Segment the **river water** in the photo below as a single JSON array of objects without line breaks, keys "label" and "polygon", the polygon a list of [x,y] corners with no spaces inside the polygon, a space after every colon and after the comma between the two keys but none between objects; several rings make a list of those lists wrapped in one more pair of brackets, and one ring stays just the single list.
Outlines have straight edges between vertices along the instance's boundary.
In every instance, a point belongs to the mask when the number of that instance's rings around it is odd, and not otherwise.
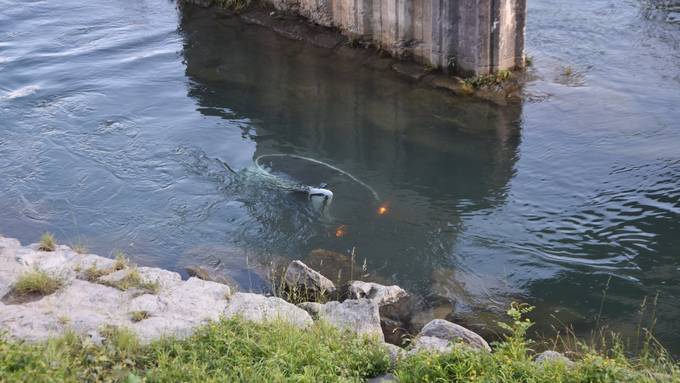
[{"label": "river water", "polygon": [[[680,352],[680,14],[630,0],[530,0],[526,47],[534,63],[522,103],[502,107],[421,87],[382,71],[353,65],[352,61],[226,17],[194,9],[178,10],[173,2],[158,0],[25,1],[0,0],[0,233],[33,243],[43,231],[52,231],[63,243],[81,243],[101,255],[120,248],[138,263],[177,269],[196,263],[227,270],[245,289],[263,289],[267,284],[252,271],[259,263],[306,257],[311,249],[324,248],[348,255],[354,249],[353,275],[400,284],[440,309],[435,312],[477,328],[495,320],[511,300],[522,300],[538,306],[534,316],[544,330],[567,323],[581,333],[603,324],[632,335],[640,321],[640,307],[647,298],[643,322],[647,326],[656,314],[656,336],[676,353]],[[263,158],[262,164],[280,177],[314,186],[326,181],[335,194],[333,203],[321,212],[304,198],[281,189],[253,169],[255,158],[276,152],[308,157],[342,169],[369,187],[325,166],[293,158]],[[440,310],[448,304],[454,313]]]}]

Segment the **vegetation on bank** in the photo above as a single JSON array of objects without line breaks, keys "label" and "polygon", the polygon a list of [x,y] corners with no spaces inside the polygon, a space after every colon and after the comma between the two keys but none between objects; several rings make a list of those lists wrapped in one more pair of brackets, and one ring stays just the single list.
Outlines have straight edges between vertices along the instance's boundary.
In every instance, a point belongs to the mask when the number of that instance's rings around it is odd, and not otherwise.
[{"label": "vegetation on bank", "polygon": [[57,243],[53,234],[48,232],[46,232],[41,236],[38,249],[42,251],[53,251],[56,249]]},{"label": "vegetation on bank", "polygon": [[527,309],[516,305],[509,312],[514,320],[503,327],[509,332],[505,340],[495,344],[493,354],[456,346],[451,353],[438,355],[423,353],[403,358],[392,371],[386,351],[377,340],[356,337],[319,323],[304,331],[285,323],[258,324],[237,319],[225,320],[202,327],[186,340],[166,339],[142,346],[130,331],[111,327],[102,331],[106,339],[100,346],[71,334],[39,344],[19,343],[0,338],[0,381],[11,382],[240,382],[357,382],[389,372],[405,382],[680,382],[678,367],[662,351],[650,352],[641,358],[630,359],[616,346],[601,354],[583,344],[574,362],[556,360],[539,363],[533,361],[532,342],[526,338],[526,332],[532,323],[520,317]]},{"label": "vegetation on bank", "polygon": [[25,272],[19,276],[13,285],[10,291],[10,295],[20,301],[24,298],[31,296],[45,296],[53,293],[63,286],[63,281],[58,277],[51,275],[44,271],[35,269]]}]

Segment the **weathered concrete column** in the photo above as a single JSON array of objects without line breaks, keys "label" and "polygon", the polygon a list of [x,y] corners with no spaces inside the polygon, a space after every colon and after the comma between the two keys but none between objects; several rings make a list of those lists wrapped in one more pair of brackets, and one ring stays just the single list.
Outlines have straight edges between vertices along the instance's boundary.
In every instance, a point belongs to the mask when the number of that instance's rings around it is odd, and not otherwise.
[{"label": "weathered concrete column", "polygon": [[524,66],[524,39],[526,16],[526,0],[267,0],[279,9],[295,12],[321,25],[336,27],[349,35],[369,40],[397,56],[411,57],[417,62],[469,75],[487,74],[498,70]]}]

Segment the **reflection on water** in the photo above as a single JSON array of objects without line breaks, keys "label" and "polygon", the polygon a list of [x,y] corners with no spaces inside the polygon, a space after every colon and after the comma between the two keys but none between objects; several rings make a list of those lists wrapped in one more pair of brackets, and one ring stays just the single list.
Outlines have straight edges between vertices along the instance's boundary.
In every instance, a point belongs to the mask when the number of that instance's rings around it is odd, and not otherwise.
[{"label": "reflection on water", "polygon": [[[199,264],[227,274],[245,289],[267,290],[266,275],[271,265],[297,258],[344,273],[404,286],[432,306],[418,315],[418,322],[438,315],[481,327],[493,322],[513,298],[539,305],[536,315],[545,328],[556,320],[574,324],[578,331],[589,331],[600,309],[603,289],[608,285],[602,322],[629,332],[637,323],[640,302],[659,293],[657,335],[677,353],[680,282],[680,92],[680,27],[667,19],[669,12],[616,1],[543,0],[530,3],[527,45],[535,64],[524,104],[501,107],[423,88],[384,72],[355,66],[349,58],[290,41],[229,17],[191,8],[178,12],[172,3],[160,0],[63,2],[0,0],[0,216],[0,232],[30,242],[49,229],[70,243],[83,242],[101,255],[121,247],[137,262],[176,269]],[[341,168],[377,191],[378,201],[359,183],[328,167],[292,159],[268,159],[265,165],[282,178],[311,185],[328,184],[336,196],[328,211],[316,210],[305,197],[282,189],[254,169],[254,158],[271,153],[297,154]]]}]

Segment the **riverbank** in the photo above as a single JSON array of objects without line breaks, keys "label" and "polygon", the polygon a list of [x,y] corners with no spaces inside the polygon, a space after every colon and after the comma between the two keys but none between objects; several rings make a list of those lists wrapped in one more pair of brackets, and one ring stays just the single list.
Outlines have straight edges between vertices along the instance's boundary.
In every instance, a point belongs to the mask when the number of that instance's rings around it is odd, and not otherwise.
[{"label": "riverbank", "polygon": [[[469,381],[479,378],[491,381],[579,381],[620,382],[680,381],[679,368],[660,351],[652,351],[634,360],[626,357],[622,350],[613,349],[603,354],[583,345],[571,360],[557,352],[547,351],[537,355],[525,333],[532,323],[522,318],[531,308],[514,304],[508,312],[511,321],[505,325],[505,338],[491,346],[477,334],[453,323],[439,319],[431,320],[404,348],[385,343],[384,324],[409,294],[398,287],[353,281],[346,286],[336,286],[322,275],[298,261],[290,262],[282,281],[290,302],[277,297],[235,292],[233,286],[194,277],[184,280],[176,273],[161,269],[132,265],[121,255],[112,260],[58,244],[53,237],[45,234],[39,243],[23,247],[17,240],[0,236],[0,352],[0,377],[5,381],[233,381],[357,381],[379,377],[385,381],[421,382],[437,380]],[[317,302],[290,303],[313,297]]]}]

